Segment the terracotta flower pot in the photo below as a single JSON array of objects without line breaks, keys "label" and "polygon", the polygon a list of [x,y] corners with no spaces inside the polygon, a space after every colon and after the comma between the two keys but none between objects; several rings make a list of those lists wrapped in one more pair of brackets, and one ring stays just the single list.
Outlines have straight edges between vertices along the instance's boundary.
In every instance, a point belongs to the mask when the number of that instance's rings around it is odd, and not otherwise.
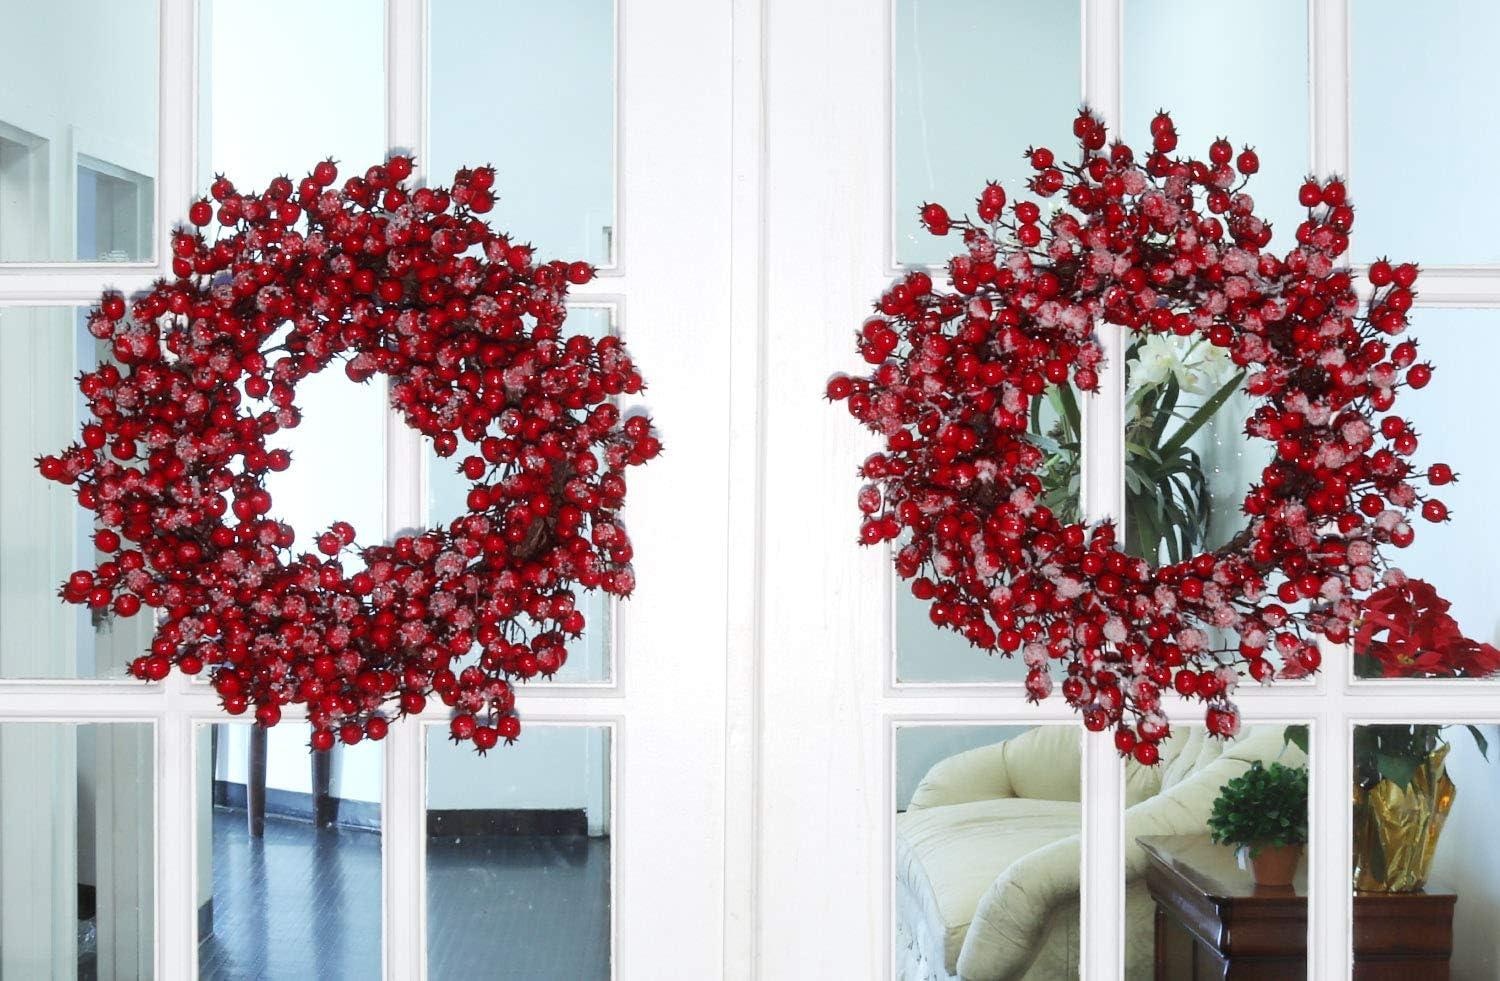
[{"label": "terracotta flower pot", "polygon": [[1291,885],[1303,851],[1303,845],[1286,845],[1282,846],[1263,846],[1250,859],[1252,876],[1256,884],[1267,886],[1287,886]]}]

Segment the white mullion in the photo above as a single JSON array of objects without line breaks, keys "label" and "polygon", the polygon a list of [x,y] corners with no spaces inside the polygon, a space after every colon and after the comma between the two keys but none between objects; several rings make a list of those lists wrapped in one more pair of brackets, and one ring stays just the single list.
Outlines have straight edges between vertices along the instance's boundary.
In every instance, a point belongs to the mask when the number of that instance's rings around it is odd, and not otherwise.
[{"label": "white mullion", "polygon": [[[155,739],[157,753],[156,856],[157,961],[161,977],[196,977],[197,939],[197,822],[194,724],[184,710],[196,699],[185,676],[175,674],[164,683],[162,699],[136,696],[136,701],[164,703],[165,715],[157,722]],[[191,196],[195,161],[197,66],[196,3],[192,0],[160,0],[159,154],[156,189],[155,257],[157,268],[164,271],[169,263],[172,227]],[[114,284],[129,294],[149,287],[149,282],[128,283],[117,277]],[[93,303],[101,285],[96,274],[86,302]],[[103,702],[104,698],[84,698],[81,703]]]},{"label": "white mullion", "polygon": [[155,742],[157,754],[156,843],[157,888],[156,893],[158,978],[180,978],[197,977],[197,884],[196,865],[198,829],[194,802],[200,789],[196,785],[194,722],[185,711],[178,710],[177,700],[188,693],[185,677],[174,673],[165,683],[167,712],[156,724]]},{"label": "white mullion", "polygon": [[1419,696],[1405,695],[1345,695],[1340,707],[1344,719],[1353,725],[1387,724],[1452,724],[1457,723],[1500,724],[1500,702],[1490,695],[1475,691],[1446,693],[1432,693]]},{"label": "white mullion", "polygon": [[[425,977],[425,751],[422,726],[411,718],[391,727],[384,751],[385,775],[382,802],[383,945],[384,976],[395,981]],[[426,154],[426,5],[424,0],[387,0],[385,43],[387,107],[386,138],[387,146],[414,154],[417,180],[421,180]],[[386,495],[385,518],[387,536],[422,525],[425,517],[424,456],[420,434],[406,424],[395,410],[388,407],[386,418]]]},{"label": "white mullion", "polygon": [[[1316,713],[1311,731],[1309,821],[1310,842],[1309,967],[1311,978],[1348,978],[1352,964],[1352,893],[1349,882],[1352,824],[1349,795],[1353,780],[1349,731],[1345,705],[1349,683],[1349,652],[1347,646],[1323,644],[1324,696],[1315,702]],[[1348,0],[1309,0],[1309,44],[1313,173],[1323,178],[1349,172],[1349,97]]]},{"label": "white mullion", "polygon": [[[1124,918],[1125,905],[1123,819],[1123,769],[1110,732],[1086,733],[1083,750],[1083,791],[1081,896],[1081,976],[1088,981],[1114,981],[1121,976],[1124,960]],[[1102,324],[1098,335],[1105,356],[1097,393],[1082,400],[1081,508],[1087,521],[1114,518],[1121,533],[1125,516],[1123,407],[1125,346],[1122,331]],[[1083,99],[1113,132],[1121,124],[1122,0],[1082,0]]]},{"label": "white mullion", "polygon": [[1416,286],[1416,304],[1417,308],[1432,307],[1500,307],[1500,266],[1477,266],[1423,266]]},{"label": "white mullion", "polygon": [[155,268],[85,267],[74,264],[51,273],[28,269],[23,271],[0,267],[0,305],[75,305],[86,306],[95,303],[103,290],[114,290],[129,296],[148,290],[155,281],[161,277],[161,272]]}]

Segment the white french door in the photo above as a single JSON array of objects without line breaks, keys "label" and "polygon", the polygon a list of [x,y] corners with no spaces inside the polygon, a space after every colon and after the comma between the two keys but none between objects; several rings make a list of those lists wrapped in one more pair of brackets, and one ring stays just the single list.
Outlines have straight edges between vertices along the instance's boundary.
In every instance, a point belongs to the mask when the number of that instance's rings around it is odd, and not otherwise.
[{"label": "white french door", "polygon": [[[28,456],[76,438],[73,379],[95,356],[77,340],[77,313],[108,287],[131,295],[168,273],[168,234],[219,168],[248,187],[335,153],[355,171],[381,160],[387,148],[415,153],[419,180],[445,184],[459,164],[494,162],[501,176],[499,222],[549,255],[593,261],[601,275],[571,295],[580,330],[614,330],[628,342],[650,385],[640,402],[657,421],[667,452],[631,482],[629,513],[638,582],[634,597],[605,611],[564,677],[524,687],[517,704],[526,729],[516,749],[479,761],[447,753],[442,705],[393,726],[385,742],[335,762],[334,785],[379,822],[379,910],[344,940],[370,950],[388,979],[427,977],[445,926],[429,906],[429,812],[489,794],[586,812],[589,835],[607,842],[605,905],[553,926],[616,977],[713,977],[724,971],[727,642],[732,297],[730,221],[733,190],[731,9],[728,5],[608,0],[544,6],[440,0],[335,0],[318,5],[162,0],[103,5],[79,1],[54,16],[17,3],[3,6],[14,72],[26,48],[43,61],[28,79],[5,72],[0,112],[0,332],[8,385],[0,427],[5,460],[4,657],[0,659],[0,971],[8,977],[72,977],[89,949],[100,978],[185,978],[216,969],[199,930],[232,890],[257,887],[217,868],[208,800],[220,779],[242,771],[243,729],[224,731],[211,773],[208,725],[227,721],[202,679],[139,684],[121,673],[148,633],[81,621],[52,594],[69,569],[95,561],[68,495],[39,486]],[[326,427],[299,445],[304,477],[277,500],[303,515],[365,514],[373,540],[448,519],[446,479],[415,432],[340,378],[315,396]],[[95,204],[60,161],[74,147],[137,175],[151,205],[132,227],[146,245],[99,264],[83,215]],[[94,890],[98,938],[79,937],[75,881]],[[299,720],[289,714],[272,741],[286,735],[286,768],[301,771]],[[515,953],[498,942],[473,972],[503,977]],[[84,108],[130,95],[128,121]],[[112,59],[115,72],[77,78],[77,61]],[[354,968],[336,961],[317,970],[329,977]]]},{"label": "white french door", "polygon": [[[1030,706],[1020,680],[972,649],[918,663],[943,643],[919,606],[914,624],[884,550],[857,547],[856,467],[877,445],[842,409],[817,399],[830,373],[861,370],[854,337],[875,299],[903,266],[941,263],[960,243],[915,237],[917,206],[934,199],[963,214],[989,176],[1024,195],[1022,150],[1035,143],[1070,152],[1067,125],[1081,100],[1136,146],[1157,106],[1172,109],[1200,154],[1220,131],[1277,162],[1250,189],[1278,215],[1304,174],[1348,174],[1364,220],[1356,223],[1356,263],[1384,254],[1423,262],[1412,329],[1450,380],[1445,402],[1409,400],[1434,454],[1460,455],[1476,482],[1494,474],[1481,452],[1463,446],[1464,420],[1493,412],[1486,384],[1464,364],[1500,345],[1500,277],[1493,248],[1454,230],[1400,173],[1447,202],[1480,188],[1454,162],[1428,181],[1381,120],[1419,128],[1430,160],[1475,153],[1458,121],[1494,87],[1492,77],[1453,67],[1468,44],[1456,11],[1428,17],[1361,0],[1258,4],[1104,0],[1042,4],[996,0],[884,0],[813,3],[765,0],[764,343],[761,660],[756,685],[761,736],[756,760],[757,966],[762,977],[947,977],[907,972],[897,934],[914,912],[897,908],[897,816],[922,770],[909,774],[905,741],[978,745],[1042,723],[1082,726],[1058,697]],[[1500,722],[1494,681],[1355,679],[1347,649],[1328,649],[1316,679],[1237,693],[1247,728],[1311,723],[1309,977],[1344,978],[1351,972],[1351,746],[1356,727],[1376,723]],[[1149,966],[1151,935],[1127,926],[1128,805],[1136,803],[1109,732],[1083,735],[1078,834],[1080,921],[1071,940],[1071,976],[1117,980],[1140,942]],[[1464,530],[1424,526],[1406,568],[1459,595],[1470,636],[1490,641],[1496,625],[1490,585],[1475,581],[1495,534],[1490,489],[1469,488]],[[1110,367],[1084,407],[1081,507],[1088,518],[1125,518],[1124,337],[1102,336]],[[1454,976],[1492,977],[1494,891],[1462,869],[1487,848],[1479,830],[1440,846],[1441,875],[1459,877]],[[1454,758],[1469,752],[1456,806],[1482,825],[1494,776],[1453,729]],[[1202,725],[1202,706],[1172,697],[1166,709],[1177,729]],[[1413,52],[1410,75],[1395,68],[1396,51]],[[1451,105],[1435,123],[1420,106]],[[914,753],[924,769],[944,757]]]},{"label": "white french door", "polygon": [[[205,899],[214,896],[209,725],[226,721],[208,687],[176,676],[156,686],[121,679],[144,626],[88,623],[53,601],[54,584],[93,555],[69,501],[30,474],[30,456],[66,442],[78,422],[69,379],[95,355],[78,336],[76,314],[106,287],[137,293],[168,271],[166,235],[215,169],[302,168],[333,151],[358,168],[389,148],[414,151],[424,181],[465,162],[500,164],[503,223],[551,251],[596,262],[602,275],[572,295],[576,318],[626,338],[651,387],[644,398],[664,438],[664,456],[634,475],[628,509],[638,583],[570,677],[525,687],[522,744],[461,769],[442,752],[442,710],[391,726],[359,802],[379,815],[380,901],[365,936],[389,979],[429,974],[438,922],[429,904],[429,813],[449,806],[454,785],[519,785],[587,766],[589,830],[609,840],[606,957],[616,978],[877,978],[897,975],[896,816],[912,793],[904,746],[921,735],[924,768],[949,748],[1041,724],[1080,728],[1060,699],[1028,706],[1020,682],[973,651],[943,652],[905,611],[885,553],[856,547],[855,469],[874,444],[821,396],[828,375],[856,364],[852,334],[901,267],[942,262],[910,229],[918,199],[942,191],[960,205],[988,175],[1014,180],[1019,150],[1064,128],[1079,100],[1138,136],[1144,98],[1172,101],[1195,132],[1221,125],[1208,77],[1224,39],[1276,83],[1231,85],[1233,138],[1256,143],[1285,173],[1257,184],[1272,199],[1285,175],[1351,173],[1358,195],[1394,202],[1416,160],[1380,150],[1383,107],[1459,106],[1416,145],[1481,160],[1489,149],[1453,136],[1483,73],[1447,13],[1393,41],[1398,0],[1306,0],[1251,6],[1190,0],[598,0],[550,5],[463,0],[331,0],[319,5],[212,0],[73,0],[46,17],[15,1],[1,6],[0,158],[0,884],[0,974],[70,977],[79,959],[77,880],[95,889],[100,977],[195,977]],[[1312,724],[1310,976],[1349,976],[1352,727],[1405,722],[1500,722],[1500,689],[1491,681],[1356,681],[1346,651],[1329,649],[1317,679],[1240,695],[1247,725]],[[1109,735],[1081,737],[1076,975],[1121,978],[1130,944],[1128,791]],[[419,439],[369,397],[332,387],[323,408],[348,414],[347,442],[373,448],[374,476],[316,471],[297,503],[323,515],[357,508],[385,536],[445,519],[445,486]],[[1450,366],[1499,339],[1500,256],[1460,222],[1449,244],[1411,234],[1424,268],[1415,333],[1430,315]],[[1125,380],[1114,366],[1084,408],[1081,508],[1092,519],[1125,514]],[[1482,509],[1482,478],[1449,554],[1476,571],[1497,535]],[[1490,413],[1480,383],[1467,377],[1425,426],[1434,438]],[[522,763],[527,741],[580,730],[604,737],[562,763]],[[1407,94],[1378,71],[1401,54],[1401,41],[1428,53]],[[1390,207],[1379,242],[1357,256],[1400,251],[1401,208]],[[1500,608],[1484,571],[1469,574],[1471,609]],[[1499,902],[1477,884],[1460,888],[1477,923]],[[109,73],[59,72],[126,51]],[[1169,702],[1179,727],[1201,722],[1200,706]],[[1123,363],[1124,339],[1104,336],[1111,366]],[[1429,186],[1461,185],[1463,173],[1438,172]],[[1478,779],[1459,793],[1488,800]]]}]

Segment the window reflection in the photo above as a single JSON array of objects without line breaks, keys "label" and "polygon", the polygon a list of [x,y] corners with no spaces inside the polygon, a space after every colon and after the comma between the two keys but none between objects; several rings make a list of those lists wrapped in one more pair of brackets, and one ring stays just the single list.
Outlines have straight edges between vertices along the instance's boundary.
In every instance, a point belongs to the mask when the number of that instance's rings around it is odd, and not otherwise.
[{"label": "window reflection", "polygon": [[123,0],[105,5],[79,0],[58,0],[44,4],[14,4],[7,6],[4,31],[0,31],[0,261],[144,261],[153,258],[155,198],[154,177],[157,172],[158,6],[155,0]]}]

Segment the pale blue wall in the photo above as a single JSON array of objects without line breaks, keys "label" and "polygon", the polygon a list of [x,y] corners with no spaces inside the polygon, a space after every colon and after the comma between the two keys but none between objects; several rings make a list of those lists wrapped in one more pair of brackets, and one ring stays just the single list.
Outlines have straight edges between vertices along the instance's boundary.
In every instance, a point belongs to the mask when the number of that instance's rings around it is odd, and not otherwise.
[{"label": "pale blue wall", "polygon": [[1494,505],[1500,497],[1500,464],[1486,431],[1495,415],[1493,367],[1500,356],[1500,310],[1419,309],[1413,314],[1410,335],[1419,340],[1419,360],[1432,360],[1435,366],[1433,381],[1424,390],[1401,390],[1393,412],[1409,419],[1421,438],[1414,460],[1423,470],[1433,462],[1446,462],[1461,476],[1458,482],[1431,492],[1450,507],[1452,521],[1435,525],[1417,517],[1414,522],[1415,540],[1408,549],[1387,549],[1390,560],[1411,575],[1429,580],[1454,604],[1451,611],[1469,637],[1500,644],[1500,525]]},{"label": "pale blue wall", "polygon": [[956,216],[973,210],[973,203],[988,179],[999,179],[1013,199],[1024,191],[1024,179],[1033,173],[1021,153],[1031,144],[1050,146],[1060,157],[1072,151],[1071,123],[1081,98],[1080,6],[1071,0],[896,0],[894,11],[894,202],[898,262],[940,263],[962,246],[957,234],[937,239],[923,231],[916,219],[918,207],[927,200],[942,203]]},{"label": "pale blue wall", "polygon": [[[497,202],[491,223],[538,247],[546,258],[581,259],[604,265],[608,259],[606,226],[614,225],[613,148],[613,0],[555,0],[546,4],[516,0],[433,0],[429,17],[431,55],[429,59],[429,168],[434,183],[448,183],[457,167],[489,163],[495,165]],[[636,52],[640,58],[671,58],[670,50]],[[691,213],[692,202],[683,201],[684,215]]]},{"label": "pale blue wall", "polygon": [[1410,3],[1405,0],[1351,0],[1351,194],[1356,207],[1354,254],[1363,261],[1382,255],[1431,263],[1492,262],[1500,258],[1500,241],[1493,232],[1499,210],[1493,190],[1495,162],[1500,151],[1500,112],[1496,100],[1495,40],[1500,34],[1500,4],[1481,2]]},{"label": "pale blue wall", "polygon": [[947,758],[971,749],[1011,739],[1033,728],[1029,726],[961,725],[903,725],[896,730],[896,811],[905,810],[921,779],[933,765]]},{"label": "pale blue wall", "polygon": [[1305,212],[1297,203],[1297,191],[1310,166],[1307,12],[1304,0],[1262,0],[1249,4],[1235,0],[1127,0],[1124,13],[1123,98],[1125,140],[1142,155],[1150,148],[1149,122],[1159,108],[1171,112],[1179,134],[1179,153],[1206,158],[1210,142],[1221,135],[1230,139],[1237,153],[1245,143],[1256,147],[1262,167],[1245,188],[1257,202],[1257,212],[1274,223],[1273,248],[1284,252]]}]

